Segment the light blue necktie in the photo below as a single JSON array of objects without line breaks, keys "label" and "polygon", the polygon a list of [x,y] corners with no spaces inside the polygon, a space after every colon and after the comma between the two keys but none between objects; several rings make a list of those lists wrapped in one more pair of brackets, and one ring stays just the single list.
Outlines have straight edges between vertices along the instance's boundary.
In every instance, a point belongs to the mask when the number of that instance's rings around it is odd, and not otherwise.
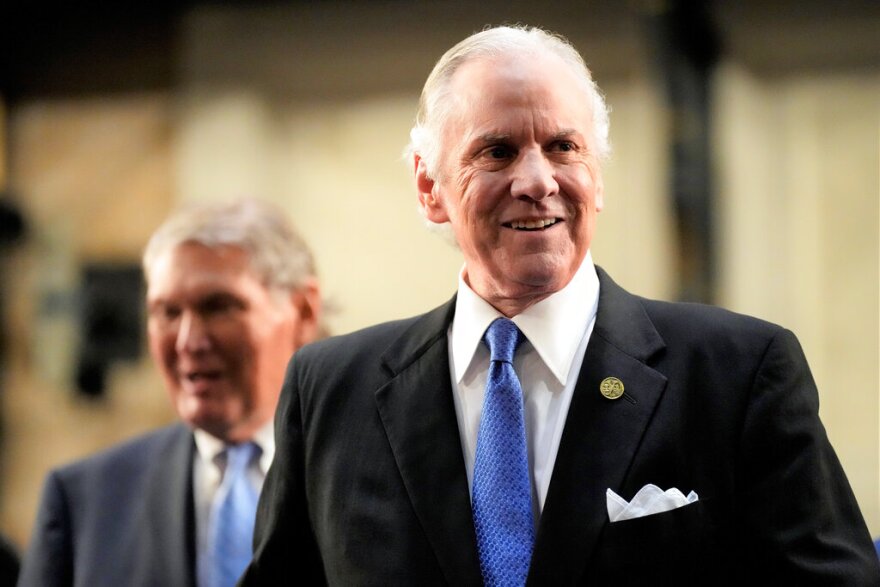
[{"label": "light blue necktie", "polygon": [[534,541],[534,529],[531,498],[531,487],[526,442],[522,389],[512,364],[516,349],[525,338],[513,322],[505,318],[498,318],[488,328],[483,339],[491,354],[491,359],[477,442],[473,481],[473,513],[482,575],[486,586],[523,586],[526,582]]},{"label": "light blue necktie", "polygon": [[226,450],[227,460],[222,482],[219,488],[212,508],[211,525],[209,529],[210,577],[208,584],[212,587],[233,587],[252,559],[252,547],[254,524],[258,499],[258,492],[248,477],[248,467],[260,450],[254,443],[244,443],[239,445],[230,445]]}]

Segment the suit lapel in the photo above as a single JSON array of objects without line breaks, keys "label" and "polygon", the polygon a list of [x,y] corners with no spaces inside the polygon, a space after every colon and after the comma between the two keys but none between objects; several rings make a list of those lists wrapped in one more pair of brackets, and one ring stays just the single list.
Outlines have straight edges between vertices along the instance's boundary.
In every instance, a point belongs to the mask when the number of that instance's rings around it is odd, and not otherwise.
[{"label": "suit lapel", "polygon": [[[621,486],[666,383],[665,377],[645,364],[649,357],[663,348],[664,344],[637,299],[618,287],[601,269],[597,268],[600,280],[600,297],[596,322],[586,352],[569,410],[538,531],[529,579],[530,584],[573,584],[580,580],[599,536],[607,521],[606,490]],[[616,377],[624,383],[626,395],[615,400],[606,399],[600,392],[600,383],[607,377]]]},{"label": "suit lapel", "polygon": [[[146,551],[151,560],[145,560],[140,572],[145,579],[143,584],[184,585],[195,585],[195,531],[192,465],[195,448],[191,431],[183,425],[174,427],[158,452],[160,457],[152,466],[151,474],[147,476],[151,485],[146,490],[144,532],[150,544]],[[182,577],[186,578],[185,582],[180,581]]]},{"label": "suit lapel", "polygon": [[480,584],[480,577],[467,480],[452,394],[449,369],[447,330],[453,316],[454,300],[424,316],[403,335],[382,357],[391,374],[391,380],[376,392],[378,410],[404,483],[417,516],[436,555],[447,582],[451,584]]}]

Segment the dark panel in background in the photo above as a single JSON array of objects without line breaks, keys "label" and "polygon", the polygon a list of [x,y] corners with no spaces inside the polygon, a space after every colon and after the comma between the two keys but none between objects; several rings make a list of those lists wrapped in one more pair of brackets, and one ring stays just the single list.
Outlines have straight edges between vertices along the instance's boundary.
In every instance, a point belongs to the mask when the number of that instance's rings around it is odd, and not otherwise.
[{"label": "dark panel in background", "polygon": [[141,354],[144,326],[144,285],[140,266],[136,264],[106,264],[96,263],[83,266],[80,296],[79,328],[80,340],[76,371],[76,388],[81,394],[92,397],[100,397],[106,392],[106,372],[113,363],[122,360],[137,360]]},{"label": "dark panel in background", "polygon": [[0,24],[0,93],[10,102],[34,96],[78,96],[169,88],[174,82],[175,24],[185,3],[176,8],[160,5],[108,4],[100,9],[77,3],[69,6],[45,4],[35,8],[27,3],[16,3],[5,8]]},{"label": "dark panel in background", "polygon": [[675,218],[677,252],[676,257],[679,287],[678,300],[711,303],[715,292],[717,245],[713,223],[714,189],[711,131],[712,89],[712,74],[722,49],[714,18],[705,3],[687,0],[665,3],[661,9],[647,15],[646,26],[655,80],[663,90],[671,124],[670,142],[671,180],[669,191]]}]

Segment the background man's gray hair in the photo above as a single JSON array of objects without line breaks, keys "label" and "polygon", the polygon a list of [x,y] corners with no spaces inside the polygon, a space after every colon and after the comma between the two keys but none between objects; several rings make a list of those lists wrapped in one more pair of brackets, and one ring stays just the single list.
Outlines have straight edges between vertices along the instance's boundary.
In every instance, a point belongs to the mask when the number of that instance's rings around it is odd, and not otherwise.
[{"label": "background man's gray hair", "polygon": [[470,36],[449,49],[438,61],[423,87],[416,122],[410,133],[410,142],[406,150],[409,155],[418,153],[425,162],[429,176],[436,180],[437,176],[443,127],[447,121],[454,101],[449,92],[450,81],[457,70],[466,63],[478,58],[490,58],[513,54],[530,55],[550,53],[561,58],[581,81],[587,103],[592,115],[592,147],[600,162],[610,157],[609,128],[609,113],[603,97],[582,57],[565,38],[536,27],[518,26],[502,26],[486,29]]},{"label": "background man's gray hair", "polygon": [[146,246],[143,258],[143,266],[145,277],[149,283],[151,271],[160,256],[182,243],[198,243],[211,248],[227,245],[238,247],[248,253],[251,268],[260,281],[268,288],[294,291],[302,287],[309,278],[315,276],[313,256],[305,243],[288,221],[285,212],[278,207],[267,202],[251,198],[244,198],[222,203],[203,203],[186,206],[171,215],[155,232]]}]

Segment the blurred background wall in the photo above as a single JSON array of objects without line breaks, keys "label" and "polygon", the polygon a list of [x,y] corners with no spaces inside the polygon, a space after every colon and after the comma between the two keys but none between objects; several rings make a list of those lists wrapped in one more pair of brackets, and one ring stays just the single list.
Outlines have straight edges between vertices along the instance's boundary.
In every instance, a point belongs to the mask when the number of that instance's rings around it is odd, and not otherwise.
[{"label": "blurred background wall", "polygon": [[[645,296],[715,303],[786,325],[800,337],[819,385],[822,416],[874,536],[880,535],[880,368],[878,364],[878,227],[880,216],[880,3],[865,1],[624,2],[559,0],[555,2],[329,1],[315,2],[180,2],[174,8],[121,6],[98,14],[80,11],[29,13],[17,5],[2,25],[0,202],[8,211],[0,222],[0,345],[0,531],[26,546],[43,477],[48,469],[173,419],[161,383],[145,353],[137,264],[146,239],[168,212],[181,202],[250,194],[282,204],[315,251],[325,293],[334,308],[327,321],[335,333],[420,312],[451,297],[462,258],[453,248],[426,231],[418,215],[410,167],[402,158],[422,83],[441,52],[484,25],[517,22],[543,26],[565,35],[581,50],[612,107],[613,160],[605,167],[606,201],[593,247],[594,259],[626,287]],[[112,358],[94,355],[107,346],[118,350]]]}]

